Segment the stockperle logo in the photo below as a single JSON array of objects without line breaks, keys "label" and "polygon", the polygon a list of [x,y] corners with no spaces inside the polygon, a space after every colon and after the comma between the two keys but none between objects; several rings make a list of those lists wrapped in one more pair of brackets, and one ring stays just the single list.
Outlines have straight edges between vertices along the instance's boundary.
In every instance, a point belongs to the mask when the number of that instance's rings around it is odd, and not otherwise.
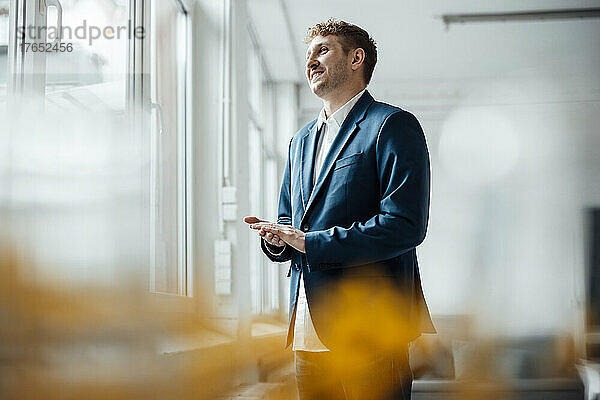
[{"label": "stockperle logo", "polygon": [[35,42],[44,39],[52,41],[60,40],[65,41],[76,39],[80,41],[86,41],[91,47],[94,41],[102,39],[109,40],[132,39],[145,39],[146,32],[143,26],[134,26],[130,19],[127,25],[110,26],[112,25],[102,26],[90,24],[84,19],[81,24],[74,27],[70,26],[62,26],[58,27],[54,26],[47,27],[30,25],[26,26],[19,26],[17,29],[17,37],[23,42]]}]

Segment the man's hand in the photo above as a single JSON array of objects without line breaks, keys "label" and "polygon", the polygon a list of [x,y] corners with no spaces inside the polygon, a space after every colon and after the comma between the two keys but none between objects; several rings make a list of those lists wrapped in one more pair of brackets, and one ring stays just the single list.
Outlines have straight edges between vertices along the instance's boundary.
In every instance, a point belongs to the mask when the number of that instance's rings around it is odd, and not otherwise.
[{"label": "man's hand", "polygon": [[[306,253],[305,246],[305,233],[289,225],[278,224],[260,220],[255,217],[247,217],[243,220],[250,224],[250,228],[259,231],[259,235],[268,237],[269,234],[281,241],[279,243],[285,242],[297,250],[303,253]],[[266,232],[263,234],[260,232]]]},{"label": "man's hand", "polygon": [[[284,247],[285,243],[278,235],[266,230],[258,228],[258,233],[266,242],[274,246],[279,247]],[[251,225],[249,226],[254,230],[253,225],[260,224],[270,224],[270,221],[262,220],[256,217],[252,216],[248,216],[244,218],[244,222]]]}]

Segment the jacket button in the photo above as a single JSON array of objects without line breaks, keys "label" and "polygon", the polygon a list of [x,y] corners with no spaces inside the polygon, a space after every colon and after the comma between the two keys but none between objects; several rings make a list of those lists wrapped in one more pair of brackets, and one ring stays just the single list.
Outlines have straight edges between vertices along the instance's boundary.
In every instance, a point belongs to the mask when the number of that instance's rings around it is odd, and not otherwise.
[{"label": "jacket button", "polygon": [[309,226],[305,224],[306,225],[302,226],[302,231],[304,232],[308,232],[309,230]]},{"label": "jacket button", "polygon": [[300,269],[300,266],[296,263],[295,262],[294,266],[297,271],[301,270]]}]

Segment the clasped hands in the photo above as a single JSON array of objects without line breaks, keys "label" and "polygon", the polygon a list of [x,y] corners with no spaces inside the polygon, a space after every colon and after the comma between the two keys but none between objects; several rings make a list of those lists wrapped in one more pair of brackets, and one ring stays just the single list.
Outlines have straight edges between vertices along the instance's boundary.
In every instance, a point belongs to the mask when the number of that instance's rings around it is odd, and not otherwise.
[{"label": "clasped hands", "polygon": [[251,216],[244,217],[244,222],[248,224],[251,229],[258,231],[258,235],[265,239],[270,244],[277,247],[283,247],[286,243],[295,249],[305,254],[305,233],[300,230],[293,227],[293,226],[274,223]]}]

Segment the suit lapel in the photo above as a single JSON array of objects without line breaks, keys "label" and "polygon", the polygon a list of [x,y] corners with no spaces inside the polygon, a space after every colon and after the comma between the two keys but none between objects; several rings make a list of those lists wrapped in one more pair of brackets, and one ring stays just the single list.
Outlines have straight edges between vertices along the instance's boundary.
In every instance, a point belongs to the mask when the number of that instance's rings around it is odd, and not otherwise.
[{"label": "suit lapel", "polygon": [[[307,215],[310,208],[322,187],[327,177],[330,173],[336,160],[338,159],[342,151],[353,134],[358,129],[358,125],[364,118],[368,108],[374,100],[368,91],[365,91],[346,118],[337,134],[325,159],[317,180],[313,188],[312,193],[303,189],[305,193],[310,193],[310,197],[305,204],[305,213],[303,219]],[[309,168],[311,172],[314,164],[314,145],[311,157],[311,165]],[[315,130],[315,136],[316,138],[316,127]],[[307,180],[303,178],[303,181]]]},{"label": "suit lapel", "polygon": [[301,169],[301,182],[302,198],[304,209],[306,209],[311,194],[314,164],[317,140],[317,120],[315,122],[306,135],[302,138]]}]

